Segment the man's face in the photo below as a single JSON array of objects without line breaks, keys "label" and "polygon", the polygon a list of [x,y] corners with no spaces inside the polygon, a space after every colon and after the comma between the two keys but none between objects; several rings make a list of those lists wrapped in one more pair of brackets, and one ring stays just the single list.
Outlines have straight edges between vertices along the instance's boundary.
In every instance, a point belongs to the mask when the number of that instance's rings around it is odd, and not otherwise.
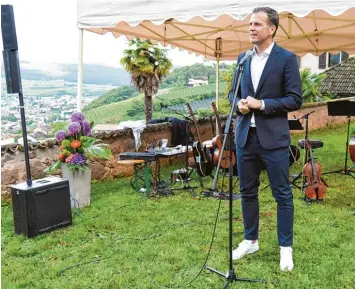
[{"label": "man's face", "polygon": [[275,31],[276,27],[272,25],[269,23],[267,14],[264,12],[258,12],[253,14],[252,15],[249,24],[249,28],[250,42],[254,44],[260,44],[264,43],[268,38],[272,39],[272,36]]}]

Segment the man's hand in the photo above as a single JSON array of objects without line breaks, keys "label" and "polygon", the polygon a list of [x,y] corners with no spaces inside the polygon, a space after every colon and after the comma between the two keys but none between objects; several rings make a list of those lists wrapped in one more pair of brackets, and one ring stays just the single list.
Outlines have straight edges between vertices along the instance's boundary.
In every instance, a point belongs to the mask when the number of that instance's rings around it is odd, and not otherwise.
[{"label": "man's hand", "polygon": [[261,100],[255,99],[254,97],[248,96],[246,99],[247,103],[247,107],[252,109],[258,109],[258,110],[262,107],[262,103]]},{"label": "man's hand", "polygon": [[238,103],[238,109],[241,113],[245,115],[246,114],[250,112],[250,109],[248,107],[248,101],[245,99],[241,99]]}]

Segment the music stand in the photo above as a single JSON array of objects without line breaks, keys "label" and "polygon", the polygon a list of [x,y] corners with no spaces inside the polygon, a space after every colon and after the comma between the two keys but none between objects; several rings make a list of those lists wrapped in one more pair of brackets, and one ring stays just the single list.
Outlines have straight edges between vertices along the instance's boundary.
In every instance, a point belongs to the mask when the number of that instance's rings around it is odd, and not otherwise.
[{"label": "music stand", "polygon": [[289,128],[289,130],[304,130],[303,126],[302,125],[299,120],[300,119],[290,119],[292,120],[288,120]]},{"label": "music stand", "polygon": [[348,118],[347,125],[347,135],[346,142],[345,155],[345,159],[344,168],[331,171],[323,173],[323,175],[328,174],[335,173],[339,173],[343,175],[347,175],[350,176],[355,179],[354,172],[350,169],[355,166],[353,165],[348,168],[347,166],[348,158],[349,135],[350,131],[350,118],[351,116],[355,116],[355,101],[345,100],[341,101],[337,101],[329,102],[327,103],[328,113],[329,116],[345,116]]}]

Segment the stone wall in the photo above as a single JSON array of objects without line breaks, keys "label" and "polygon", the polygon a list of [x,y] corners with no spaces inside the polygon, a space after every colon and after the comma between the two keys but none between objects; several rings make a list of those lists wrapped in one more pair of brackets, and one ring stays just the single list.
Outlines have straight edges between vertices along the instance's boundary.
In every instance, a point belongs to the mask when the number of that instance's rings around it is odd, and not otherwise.
[{"label": "stone wall", "polygon": [[[118,165],[117,161],[121,152],[130,151],[135,151],[135,141],[131,129],[116,131],[109,131],[94,135],[110,145],[114,158],[108,161],[96,161],[92,163],[92,179],[101,180],[107,180],[132,175],[133,171],[132,167]],[[10,185],[22,182],[26,180],[26,174],[23,150],[18,145],[14,144],[1,148],[1,184],[2,194],[8,194]],[[42,172],[48,165],[54,161],[59,151],[59,145],[54,141],[43,144],[30,145],[30,156],[31,174],[33,179],[43,178],[46,175]],[[311,111],[316,110],[309,117],[309,130],[321,128],[337,123],[343,123],[347,121],[347,117],[334,117],[328,116],[326,102],[320,103],[306,104],[298,111],[289,114],[289,119],[298,118]],[[171,123],[162,123],[164,124],[149,125],[144,131],[141,136],[143,148],[147,144],[154,143],[164,138],[168,140],[170,145],[171,135]],[[210,119],[199,120],[199,128],[202,141],[209,140],[213,137],[212,124]],[[176,161],[176,158],[171,158],[163,159],[162,166]],[[194,126],[191,127],[193,135],[197,135]],[[305,119],[301,122],[305,128]],[[305,133],[296,131],[292,133]]]}]

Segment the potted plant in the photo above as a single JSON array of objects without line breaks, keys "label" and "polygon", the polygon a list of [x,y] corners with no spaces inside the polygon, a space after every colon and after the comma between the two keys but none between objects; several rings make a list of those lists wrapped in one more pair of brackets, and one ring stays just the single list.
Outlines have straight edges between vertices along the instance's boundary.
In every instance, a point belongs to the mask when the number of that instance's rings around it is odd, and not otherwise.
[{"label": "potted plant", "polygon": [[55,136],[60,145],[59,149],[60,151],[55,162],[45,169],[45,172],[49,174],[54,173],[57,169],[61,168],[63,178],[69,180],[72,207],[82,207],[90,204],[91,184],[91,169],[90,162],[94,159],[108,159],[113,156],[108,145],[102,143],[102,141],[91,136],[91,126],[93,125],[86,121],[84,115],[79,112],[71,114],[71,122],[68,126],[67,131],[61,130],[57,131]]},{"label": "potted plant", "polygon": [[354,164],[355,162],[355,128],[353,128],[352,132],[352,136],[350,137],[348,149],[349,151],[350,158]]}]

